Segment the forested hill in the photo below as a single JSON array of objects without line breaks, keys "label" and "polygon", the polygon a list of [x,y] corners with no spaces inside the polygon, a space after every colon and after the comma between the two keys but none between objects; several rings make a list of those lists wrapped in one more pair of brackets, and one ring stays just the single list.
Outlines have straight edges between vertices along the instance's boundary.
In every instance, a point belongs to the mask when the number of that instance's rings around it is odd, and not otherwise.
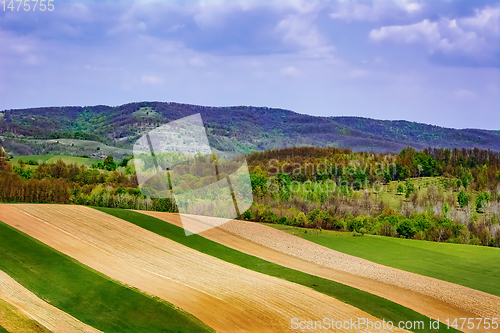
[{"label": "forested hill", "polygon": [[472,129],[458,130],[404,121],[388,121],[354,117],[319,117],[300,114],[287,110],[262,107],[236,106],[232,107],[210,107],[173,103],[151,102],[140,102],[127,104],[115,107],[105,106],[75,107],[52,107],[0,111],[0,138],[20,145],[29,145],[30,140],[40,140],[68,138],[99,141],[112,146],[127,148],[145,131],[170,121],[197,113],[201,114],[212,144],[221,149],[233,149],[246,152],[297,146],[337,147],[348,148],[354,151],[385,152],[398,152],[409,145],[419,150],[428,147],[489,149],[500,152],[500,132]]}]

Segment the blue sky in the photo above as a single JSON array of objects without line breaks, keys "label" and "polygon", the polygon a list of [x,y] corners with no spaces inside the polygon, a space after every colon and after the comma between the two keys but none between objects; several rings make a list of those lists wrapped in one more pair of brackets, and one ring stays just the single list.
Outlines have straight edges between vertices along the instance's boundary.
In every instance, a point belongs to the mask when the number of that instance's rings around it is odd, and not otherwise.
[{"label": "blue sky", "polygon": [[216,106],[245,105],[276,107],[313,115],[332,116],[350,115],[383,119],[402,119],[458,128],[500,129],[500,1],[423,0],[321,1],[310,0],[118,1],[89,1],[53,0],[54,11],[4,11],[0,7],[0,109],[70,105],[117,105],[137,101],[164,101]]}]

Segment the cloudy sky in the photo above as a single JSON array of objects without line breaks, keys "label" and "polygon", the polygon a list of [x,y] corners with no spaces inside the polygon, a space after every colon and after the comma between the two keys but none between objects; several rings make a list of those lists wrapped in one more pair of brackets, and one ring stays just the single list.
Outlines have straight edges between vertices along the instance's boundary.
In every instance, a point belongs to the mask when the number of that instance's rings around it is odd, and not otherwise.
[{"label": "cloudy sky", "polygon": [[328,116],[351,115],[383,119],[402,119],[458,128],[500,129],[500,2],[485,0],[376,0],[368,1],[288,0],[114,1],[52,0],[54,11],[25,11],[16,2],[14,10],[0,8],[0,109],[70,105],[117,105],[137,101],[167,101],[214,106],[248,105],[284,108],[307,114]]}]

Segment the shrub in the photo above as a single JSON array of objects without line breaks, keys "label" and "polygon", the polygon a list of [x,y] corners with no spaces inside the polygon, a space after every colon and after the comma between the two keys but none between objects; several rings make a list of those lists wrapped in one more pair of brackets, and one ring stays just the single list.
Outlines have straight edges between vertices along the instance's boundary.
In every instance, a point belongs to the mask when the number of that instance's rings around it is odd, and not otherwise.
[{"label": "shrub", "polygon": [[334,229],[339,230],[346,229],[346,222],[340,219],[334,219],[333,221],[333,225]]},{"label": "shrub", "polygon": [[491,235],[488,229],[486,228],[480,232],[479,237],[478,237],[481,243],[481,245],[485,246],[489,246],[491,237]]},{"label": "shrub", "polygon": [[448,243],[461,244],[461,240],[458,238],[450,238],[446,240],[445,243]]},{"label": "shrub", "polygon": [[472,237],[469,242],[470,245],[481,245],[481,241],[480,239],[473,236]]},{"label": "shrub", "polygon": [[282,217],[277,220],[277,223],[285,225],[288,225],[289,224],[288,221],[287,217],[283,217],[285,216]]},{"label": "shrub", "polygon": [[416,233],[413,222],[408,219],[404,219],[398,226],[396,230],[398,234],[406,238],[412,238]]},{"label": "shrub", "polygon": [[252,212],[250,211],[252,210],[248,210],[244,212],[241,217],[242,217],[243,220],[253,220],[254,218],[254,216]]},{"label": "shrub", "polygon": [[491,195],[490,193],[486,191],[479,194],[476,199],[476,211],[478,212],[483,209],[487,202],[491,201]]},{"label": "shrub", "polygon": [[414,236],[414,239],[419,240],[425,240],[425,236],[423,231],[421,231],[417,232]]},{"label": "shrub", "polygon": [[304,213],[302,212],[300,212],[293,221],[293,226],[305,226],[307,223],[307,219]]},{"label": "shrub", "polygon": [[414,191],[414,184],[407,180],[405,183],[405,198],[409,198],[410,196]]},{"label": "shrub", "polygon": [[463,189],[458,195],[458,201],[460,208],[462,208],[468,205],[469,201],[469,196]]},{"label": "shrub", "polygon": [[396,235],[396,231],[395,227],[388,222],[386,222],[380,227],[379,231],[379,235],[384,236],[391,236],[391,237]]},{"label": "shrub", "polygon": [[398,194],[403,193],[404,193],[405,190],[403,185],[402,184],[398,184],[397,188],[397,192]]}]

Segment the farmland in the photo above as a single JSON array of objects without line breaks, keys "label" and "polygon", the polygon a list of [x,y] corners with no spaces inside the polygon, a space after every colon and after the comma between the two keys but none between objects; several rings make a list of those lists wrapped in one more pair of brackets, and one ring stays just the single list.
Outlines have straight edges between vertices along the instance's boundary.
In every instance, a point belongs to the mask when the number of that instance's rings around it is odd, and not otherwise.
[{"label": "farmland", "polygon": [[300,228],[286,227],[274,224],[265,224],[271,227],[287,232],[331,249],[384,265],[450,282],[500,296],[500,291],[498,287],[500,272],[500,252],[496,248],[468,247],[461,244],[437,244],[433,242],[425,242],[413,240],[366,235],[362,237],[336,237],[327,232],[309,231]]},{"label": "farmland", "polygon": [[[163,332],[167,329],[174,329],[192,331],[210,331],[207,327],[188,314],[175,308],[170,304],[165,303],[133,290],[104,276],[55,250],[3,223],[0,223],[0,248],[2,253],[9,254],[0,256],[0,269],[36,295],[61,310],[97,329],[107,332],[135,332],[139,331],[158,332]],[[15,220],[22,222],[24,214],[18,215],[17,220],[13,215],[8,216],[8,210],[3,205],[0,214],[0,221]]]},{"label": "farmland", "polygon": [[[288,331],[289,321],[291,317],[310,318],[325,318],[334,311],[342,318],[370,315],[340,301],[304,287],[238,267],[179,245],[131,224],[89,208],[73,206],[70,210],[67,206],[19,205],[8,206],[9,216],[24,212],[37,217],[25,222],[16,219],[16,227],[49,245],[70,255],[75,259],[111,277],[168,301],[184,309],[217,330],[225,331],[239,327],[254,331]],[[205,312],[206,307],[218,308],[218,316]],[[84,245],[88,242],[95,245],[91,248]],[[43,225],[36,221],[42,220],[49,223]],[[246,309],[245,315],[242,314],[241,305]],[[243,291],[252,289],[252,294]]]},{"label": "farmland", "polygon": [[[294,277],[286,274],[287,270],[280,269],[277,273],[274,269],[277,267],[254,258],[250,258],[247,256],[242,256],[240,253],[221,248],[216,244],[199,239],[197,236],[184,237],[182,229],[177,231],[168,224],[162,224],[150,219],[141,218],[129,212],[125,211],[104,209],[104,211],[111,212],[115,215],[139,225],[147,229],[172,239],[177,239],[184,244],[218,257],[225,260],[230,260],[238,264],[251,269],[261,270],[267,274],[279,274],[282,278],[289,279],[294,279],[293,281],[297,283],[304,283],[297,271],[294,271]],[[324,286],[329,284],[321,279],[313,280],[306,281],[310,285],[316,284],[313,288],[319,291],[325,292],[346,302],[357,302],[349,304],[354,304],[358,307],[368,306],[366,311],[379,311],[371,306],[369,302],[377,302],[382,300],[371,299],[365,294],[355,292],[349,288],[343,288],[342,285],[334,284],[330,284],[337,287],[334,289],[329,289]],[[476,294],[476,300],[475,304],[487,303],[488,295],[464,289],[451,291],[449,295],[464,293],[472,295]],[[493,297],[490,304],[492,307],[487,310],[488,305],[485,305],[484,311],[494,313],[499,313],[497,298]],[[148,212],[148,214],[168,219],[168,222],[178,224],[172,214]],[[422,297],[422,295],[419,296],[406,294],[408,298],[403,297],[399,288],[391,287],[396,294],[399,293],[399,301],[401,302],[402,298],[408,301],[414,301],[415,297]],[[229,236],[225,233],[216,240],[229,247],[235,244],[225,243],[222,239],[227,240]],[[428,310],[432,303],[428,299],[423,303],[422,310],[426,309]],[[273,237],[267,233],[260,232],[263,236],[275,240],[280,238]],[[375,293],[380,293],[380,285],[370,290]],[[238,234],[239,238],[237,244],[241,245],[245,238]],[[274,252],[270,249],[265,250],[261,248],[260,255],[264,255],[264,250],[267,253]],[[442,311],[444,307],[450,308],[449,305],[439,307],[439,305],[436,307],[437,311]],[[353,279],[352,275],[347,277],[344,275],[347,279],[344,279],[342,283],[348,283],[348,279]],[[250,248],[239,248],[240,251],[248,253]],[[273,261],[272,256],[267,256],[266,260]],[[402,310],[396,308],[392,310],[396,313]],[[252,243],[255,244],[256,240],[252,238]],[[384,308],[391,304],[385,303]],[[304,262],[302,262],[301,267],[305,267]],[[318,269],[313,272],[318,275]],[[258,255],[255,251],[251,255]],[[290,267],[289,263],[283,265]],[[390,297],[387,293],[384,297]],[[479,312],[483,312],[480,306]],[[475,306],[471,304],[471,309]],[[452,289],[457,287],[450,286]],[[358,284],[356,288],[361,287]],[[352,299],[348,296],[354,296]],[[204,233],[200,234],[205,237]],[[283,264],[282,260],[279,264]],[[297,265],[293,268],[297,269]],[[418,284],[422,287],[422,283]],[[332,274],[332,271],[327,272]],[[392,275],[391,279],[395,278]],[[461,302],[459,299],[457,303]],[[411,315],[407,313],[406,316]],[[309,271],[311,274],[313,271]]]},{"label": "farmland", "polygon": [[[113,332],[119,320],[129,319],[126,314],[133,303],[150,304],[148,319],[164,311],[172,311],[170,317],[181,331],[190,331],[189,327],[207,330],[227,331],[237,326],[247,331],[287,331],[292,317],[319,319],[331,315],[333,308],[338,318],[369,317],[395,321],[408,320],[428,322],[429,318],[496,316],[500,313],[498,298],[454,284],[396,270],[346,255],[305,240],[306,235],[344,241],[361,240],[368,237],[352,237],[352,233],[324,232],[284,227],[288,233],[256,223],[240,221],[231,221],[218,228],[208,230],[199,235],[185,236],[178,215],[158,212],[136,212],[118,209],[99,208],[102,212],[79,205],[1,205],[0,220],[10,225],[0,224],[3,250],[13,255],[0,259],[0,268],[24,287],[61,310],[95,329]],[[70,290],[75,295],[71,299],[83,300],[76,296],[92,284],[92,298],[101,300],[91,306],[58,300]],[[90,313],[97,311],[104,299],[115,300],[114,306],[94,318]],[[208,306],[226,315],[216,317],[205,311]],[[75,274],[84,276],[76,286],[71,279]],[[140,315],[133,318],[135,327],[142,325]],[[36,253],[45,260],[40,261],[28,253]],[[440,331],[452,332],[441,325]],[[38,275],[29,274],[28,266]],[[405,281],[418,287],[405,286]],[[54,284],[61,288],[47,288]],[[133,287],[123,289],[122,284]],[[117,303],[118,297],[126,297]],[[370,275],[375,270],[381,273]]]}]

